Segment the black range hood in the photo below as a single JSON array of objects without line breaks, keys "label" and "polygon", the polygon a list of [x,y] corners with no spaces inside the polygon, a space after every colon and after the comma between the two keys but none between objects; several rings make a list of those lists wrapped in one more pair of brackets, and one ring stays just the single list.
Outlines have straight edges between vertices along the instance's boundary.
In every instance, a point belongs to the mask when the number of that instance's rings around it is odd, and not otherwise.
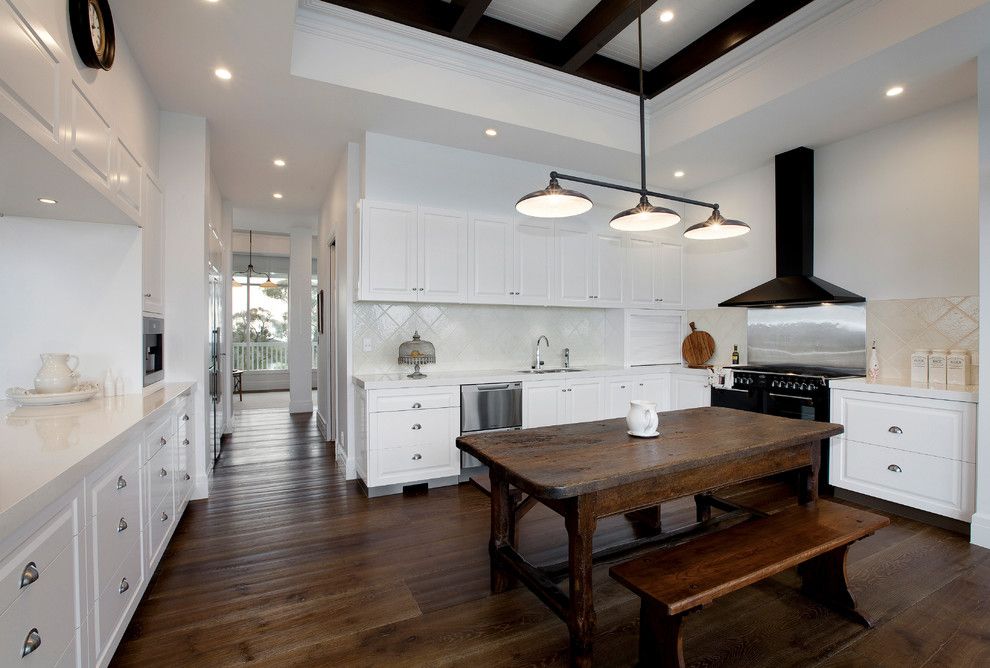
[{"label": "black range hood", "polygon": [[776,206],[776,278],[720,303],[720,307],[743,307],[800,306],[865,302],[864,297],[813,276],[814,234],[814,153],[812,149],[800,147],[775,156]]}]

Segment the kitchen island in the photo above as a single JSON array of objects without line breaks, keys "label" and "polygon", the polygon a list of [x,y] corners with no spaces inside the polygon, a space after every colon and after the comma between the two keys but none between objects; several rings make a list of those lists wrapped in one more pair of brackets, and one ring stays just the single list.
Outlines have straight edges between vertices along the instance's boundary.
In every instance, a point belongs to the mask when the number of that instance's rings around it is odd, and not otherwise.
[{"label": "kitchen island", "polygon": [[[492,489],[490,551],[492,593],[502,593],[514,579],[520,580],[569,626],[572,665],[591,666],[595,620],[591,571],[596,558],[615,558],[619,553],[615,546],[596,554],[592,545],[598,519],[651,507],[676,498],[709,493],[723,487],[793,470],[801,476],[799,503],[816,502],[821,440],[843,433],[842,425],[789,419],[722,408],[709,407],[661,413],[660,436],[649,440],[628,436],[625,421],[619,419],[460,437],[456,446],[489,466]],[[568,564],[538,568],[524,558],[512,543],[510,484],[563,516],[568,534]],[[671,538],[661,534],[627,546],[636,549]],[[554,582],[564,573],[570,582],[567,595]],[[710,519],[696,525],[702,531],[710,529]],[[679,529],[674,535],[681,540],[685,532]]]}]

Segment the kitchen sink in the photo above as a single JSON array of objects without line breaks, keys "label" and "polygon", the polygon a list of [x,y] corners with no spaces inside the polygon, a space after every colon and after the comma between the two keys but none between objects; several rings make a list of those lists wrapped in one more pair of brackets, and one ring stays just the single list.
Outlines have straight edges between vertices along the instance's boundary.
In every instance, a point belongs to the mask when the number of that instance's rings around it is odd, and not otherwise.
[{"label": "kitchen sink", "polygon": [[553,369],[531,369],[521,370],[517,373],[524,373],[537,375],[583,371],[582,369],[570,368],[555,368]]}]

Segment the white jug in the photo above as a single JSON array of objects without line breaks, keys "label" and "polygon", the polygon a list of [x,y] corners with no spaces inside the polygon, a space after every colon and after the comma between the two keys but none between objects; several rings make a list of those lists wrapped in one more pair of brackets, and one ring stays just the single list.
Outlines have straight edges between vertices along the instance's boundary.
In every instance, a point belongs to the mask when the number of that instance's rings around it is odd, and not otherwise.
[{"label": "white jug", "polygon": [[[35,391],[40,394],[62,393],[74,390],[78,385],[79,374],[76,370],[79,363],[77,356],[61,353],[41,353],[42,365],[34,381]],[[74,360],[75,364],[70,367],[69,360]]]},{"label": "white jug", "polygon": [[634,400],[630,402],[630,409],[626,419],[628,429],[632,434],[646,436],[653,435],[657,432],[659,419],[656,409],[656,404],[652,402],[640,400]]}]

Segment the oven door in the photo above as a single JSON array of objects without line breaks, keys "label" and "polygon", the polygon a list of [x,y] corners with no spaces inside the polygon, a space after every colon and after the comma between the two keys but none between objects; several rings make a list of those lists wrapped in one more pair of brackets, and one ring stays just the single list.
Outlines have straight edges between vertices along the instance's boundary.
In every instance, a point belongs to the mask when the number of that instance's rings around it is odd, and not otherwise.
[{"label": "oven door", "polygon": [[767,414],[810,421],[827,419],[827,416],[819,417],[820,409],[823,400],[812,397],[782,394],[770,392],[767,398]]},{"label": "oven door", "polygon": [[764,413],[763,400],[763,391],[759,389],[717,388],[712,388],[711,395],[711,406],[732,408],[752,412]]}]

